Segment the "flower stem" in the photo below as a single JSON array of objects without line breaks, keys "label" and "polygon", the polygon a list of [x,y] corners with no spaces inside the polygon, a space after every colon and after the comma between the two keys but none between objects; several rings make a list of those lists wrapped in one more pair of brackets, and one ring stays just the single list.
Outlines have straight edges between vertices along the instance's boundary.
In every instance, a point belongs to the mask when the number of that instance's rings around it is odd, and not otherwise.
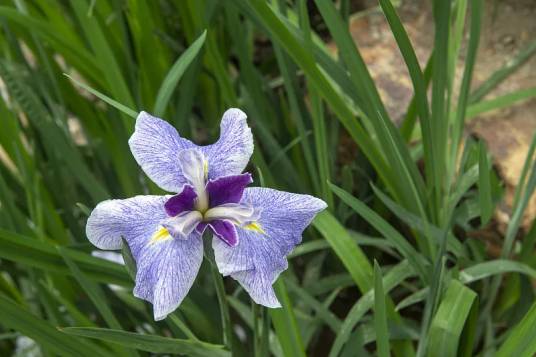
[{"label": "flower stem", "polygon": [[228,305],[222,276],[219,272],[214,258],[213,253],[210,249],[205,249],[205,255],[206,259],[210,262],[212,275],[216,290],[217,297],[220,308],[221,319],[222,323],[223,333],[223,342],[229,351],[233,352],[232,347],[233,332],[232,327]]}]

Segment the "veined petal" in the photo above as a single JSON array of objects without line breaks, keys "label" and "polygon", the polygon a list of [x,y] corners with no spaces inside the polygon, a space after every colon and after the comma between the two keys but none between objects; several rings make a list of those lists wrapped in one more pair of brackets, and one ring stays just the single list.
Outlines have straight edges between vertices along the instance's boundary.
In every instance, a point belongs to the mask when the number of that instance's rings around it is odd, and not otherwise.
[{"label": "veined petal", "polygon": [[209,164],[208,171],[208,178],[213,179],[220,177],[240,174],[245,168],[253,152],[253,137],[250,129],[247,124],[247,117],[245,113],[239,109],[231,108],[226,111],[223,115],[220,127],[220,139],[214,144],[202,147],[202,149],[206,156]]},{"label": "veined petal", "polygon": [[219,239],[213,239],[213,247],[218,268],[223,275],[229,275],[238,281],[245,289],[255,302],[270,307],[279,307],[280,305],[273,290],[272,285],[282,271],[286,269],[288,265],[286,257],[300,240],[303,230],[309,225],[315,214],[327,207],[324,201],[308,195],[294,194],[266,188],[255,188],[245,188],[241,203],[257,208],[261,208],[259,217],[255,222],[255,228],[236,227],[239,241],[235,247],[231,247]]},{"label": "veined petal", "polygon": [[136,285],[134,291],[135,296],[153,303],[155,320],[161,320],[178,307],[191,287],[199,270],[203,256],[203,244],[199,233],[194,232],[186,239],[168,239],[155,244],[146,244],[141,250],[136,262],[137,266]]},{"label": "veined petal", "polygon": [[187,179],[188,183],[194,187],[197,197],[195,205],[197,209],[203,211],[208,208],[208,196],[205,189],[207,160],[201,151],[196,149],[188,149],[179,153],[178,159],[182,170],[183,176]]},{"label": "veined petal", "polygon": [[162,225],[169,233],[172,237],[180,239],[188,239],[189,236],[196,227],[202,221],[203,217],[199,211],[188,211],[174,217],[169,218],[163,221]]},{"label": "veined petal", "polygon": [[222,220],[227,220],[237,225],[245,224],[257,220],[259,214],[258,210],[255,210],[253,206],[245,204],[237,203],[227,203],[222,205],[211,208],[204,214],[205,221]]},{"label": "veined petal", "polygon": [[237,246],[238,242],[238,237],[237,232],[235,226],[232,222],[225,220],[215,220],[208,223],[212,230],[215,235],[231,247]]},{"label": "veined petal", "polygon": [[165,210],[168,215],[172,217],[177,215],[185,211],[189,211],[193,209],[194,205],[194,201],[197,196],[193,187],[189,185],[184,185],[182,192],[174,196],[167,200],[164,206]]},{"label": "veined petal", "polygon": [[130,149],[136,160],[146,174],[153,181],[164,190],[172,192],[180,192],[186,181],[182,173],[180,165],[178,163],[178,154],[183,150],[198,147],[187,139],[181,138],[174,127],[164,120],[154,117],[143,111],[141,111],[136,120],[135,131],[129,140]]},{"label": "veined petal", "polygon": [[121,249],[122,242],[121,237],[125,238],[134,254],[138,251],[140,246],[150,239],[159,226],[159,222],[167,217],[166,213],[164,209],[164,204],[169,196],[136,196],[131,198],[122,200],[110,200],[104,201],[98,204],[89,216],[86,227],[86,234],[91,243],[100,249],[111,250]]},{"label": "veined petal", "polygon": [[251,175],[252,174],[246,173],[240,175],[226,176],[218,178],[214,180],[209,180],[206,186],[206,191],[207,191],[211,207],[213,207],[228,203],[239,203],[242,197],[243,192],[247,185],[253,182]]}]

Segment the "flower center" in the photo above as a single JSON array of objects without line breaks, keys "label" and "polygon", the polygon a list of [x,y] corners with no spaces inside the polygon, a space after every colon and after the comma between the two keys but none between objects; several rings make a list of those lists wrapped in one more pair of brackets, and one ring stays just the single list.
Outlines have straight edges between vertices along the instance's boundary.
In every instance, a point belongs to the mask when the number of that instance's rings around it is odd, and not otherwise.
[{"label": "flower center", "polygon": [[160,223],[162,227],[153,235],[152,242],[164,240],[170,237],[185,239],[195,230],[200,234],[209,226],[214,234],[233,247],[238,241],[237,233],[235,227],[237,226],[264,234],[262,228],[257,222],[260,212],[249,205],[241,202],[242,195],[246,186],[252,182],[251,175],[248,173],[221,177],[208,181],[208,163],[201,151],[193,149],[182,151],[179,155],[179,160],[184,178],[188,183],[183,188],[182,192],[172,197],[165,203],[164,207],[169,217]]}]

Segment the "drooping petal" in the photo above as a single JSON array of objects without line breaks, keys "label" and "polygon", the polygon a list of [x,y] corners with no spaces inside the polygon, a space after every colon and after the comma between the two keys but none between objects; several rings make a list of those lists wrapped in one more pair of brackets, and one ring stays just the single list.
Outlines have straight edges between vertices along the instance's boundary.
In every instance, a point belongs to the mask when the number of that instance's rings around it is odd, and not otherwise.
[{"label": "drooping petal", "polygon": [[253,152],[253,139],[251,131],[247,124],[247,117],[245,113],[239,109],[231,108],[226,111],[223,115],[220,127],[220,139],[214,144],[202,147],[208,161],[208,178],[213,179],[220,177],[240,174],[245,168]]},{"label": "drooping petal", "polygon": [[224,242],[231,247],[237,246],[238,242],[238,237],[237,232],[235,226],[232,222],[225,220],[216,220],[212,221],[208,224],[211,228],[214,234],[220,239]]},{"label": "drooping petal", "polygon": [[247,185],[253,182],[251,175],[252,174],[246,173],[240,175],[226,176],[211,180],[207,183],[206,188],[209,197],[210,207],[213,207],[228,203],[239,203],[242,197],[243,192]]},{"label": "drooping petal", "polygon": [[195,192],[193,187],[189,185],[184,185],[182,192],[174,196],[167,200],[164,206],[167,215],[173,217],[185,211],[189,211],[193,209],[194,205],[194,201],[197,196]]},{"label": "drooping petal", "polygon": [[172,192],[180,192],[183,186],[186,182],[178,162],[178,154],[183,150],[198,147],[190,141],[180,137],[175,128],[165,121],[152,116],[142,110],[136,120],[135,131],[129,140],[130,149],[136,160],[148,177],[164,190]]},{"label": "drooping petal", "polygon": [[273,290],[272,285],[282,271],[286,269],[288,265],[286,257],[300,240],[303,230],[308,226],[315,215],[327,206],[324,201],[308,195],[294,194],[266,188],[246,188],[241,203],[261,208],[259,217],[255,224],[243,227],[236,227],[239,240],[237,246],[231,247],[219,239],[213,239],[213,246],[217,265],[220,272],[224,275],[229,275],[238,281],[245,289],[256,303],[271,307],[279,307],[280,305]]},{"label": "drooping petal", "polygon": [[193,210],[195,211],[188,211],[174,217],[169,218],[163,221],[162,225],[172,237],[180,239],[188,239],[188,237],[201,221],[202,221],[203,217],[199,211]]},{"label": "drooping petal", "polygon": [[161,220],[167,217],[164,207],[164,205],[169,196],[136,196],[131,198],[120,200],[120,199],[104,201],[98,204],[89,216],[86,227],[86,234],[91,243],[100,249],[111,250],[121,249],[122,242],[121,239],[122,236],[126,239],[133,252],[141,245],[153,235]]},{"label": "drooping petal", "polygon": [[161,320],[178,307],[191,287],[199,270],[203,256],[203,244],[200,235],[194,232],[186,239],[165,239],[154,244],[147,244],[141,248],[137,260],[137,271],[134,295],[139,298],[149,301],[153,304],[154,316],[155,320]]}]

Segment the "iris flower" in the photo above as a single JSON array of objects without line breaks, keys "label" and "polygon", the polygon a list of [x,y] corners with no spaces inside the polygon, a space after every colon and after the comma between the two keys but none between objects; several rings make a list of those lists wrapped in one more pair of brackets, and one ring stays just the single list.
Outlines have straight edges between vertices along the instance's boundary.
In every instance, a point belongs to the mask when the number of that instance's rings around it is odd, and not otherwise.
[{"label": "iris flower", "polygon": [[134,295],[153,304],[155,320],[161,320],[177,308],[191,287],[199,270],[203,257],[203,235],[205,231],[212,233],[212,247],[217,268],[222,275],[232,277],[240,283],[256,303],[273,308],[281,306],[271,285],[288,266],[286,257],[301,240],[302,233],[317,213],[327,207],[324,201],[308,195],[296,194],[260,187],[245,187],[252,183],[252,175],[243,172],[253,151],[253,140],[251,131],[247,124],[245,113],[238,109],[229,109],[224,113],[221,123],[219,140],[211,145],[199,146],[184,138],[167,122],[143,112],[138,115],[134,133],[129,140],[130,149],[141,168],[158,186],[174,195],[141,195],[126,199],[107,200],[98,204],[88,219],[86,233],[91,243],[103,250],[121,250],[122,236],[126,241],[137,264]]}]

